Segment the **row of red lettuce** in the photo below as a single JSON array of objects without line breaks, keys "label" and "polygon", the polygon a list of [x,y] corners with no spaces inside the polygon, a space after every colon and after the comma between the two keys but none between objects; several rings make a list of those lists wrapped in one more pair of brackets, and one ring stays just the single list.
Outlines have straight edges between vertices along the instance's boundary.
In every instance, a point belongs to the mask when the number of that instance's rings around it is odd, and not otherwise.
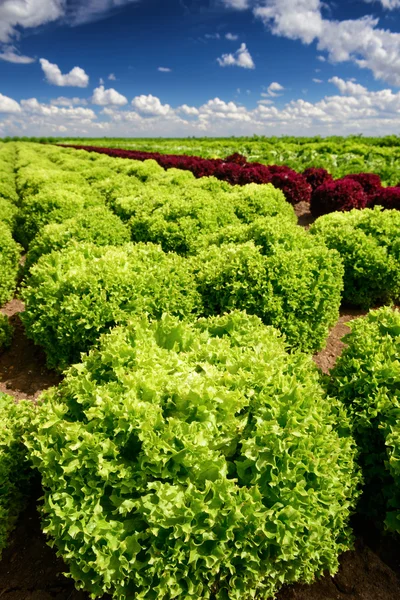
[{"label": "row of red lettuce", "polygon": [[213,176],[235,185],[243,185],[251,183],[270,183],[283,192],[288,202],[294,205],[303,202],[310,203],[310,212],[316,217],[335,211],[347,211],[355,208],[359,209],[380,205],[388,209],[400,209],[400,184],[395,187],[383,187],[379,175],[371,173],[363,173],[351,174],[336,180],[323,168],[309,168],[300,174],[287,166],[277,165],[266,165],[254,162],[247,162],[247,158],[237,153],[229,156],[225,159],[206,159],[194,156],[161,154],[157,152],[146,152],[81,145],[73,145],[74,148],[101,153],[110,156],[140,160],[154,159],[163,168],[176,168],[191,171],[195,177]]}]

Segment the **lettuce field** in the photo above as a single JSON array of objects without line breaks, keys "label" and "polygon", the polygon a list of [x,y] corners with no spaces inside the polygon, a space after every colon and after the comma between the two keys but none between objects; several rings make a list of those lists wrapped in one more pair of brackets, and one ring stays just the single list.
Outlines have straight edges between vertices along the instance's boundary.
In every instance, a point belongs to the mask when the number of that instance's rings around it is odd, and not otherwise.
[{"label": "lettuce field", "polygon": [[400,311],[400,141],[390,138],[171,140],[53,140],[0,142],[0,597],[10,600],[184,600],[395,600],[400,594]]}]

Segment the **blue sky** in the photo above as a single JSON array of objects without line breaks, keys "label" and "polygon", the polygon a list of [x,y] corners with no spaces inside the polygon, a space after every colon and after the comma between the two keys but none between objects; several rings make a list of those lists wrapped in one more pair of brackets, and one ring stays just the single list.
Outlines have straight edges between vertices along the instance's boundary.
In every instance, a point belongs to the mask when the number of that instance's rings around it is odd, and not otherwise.
[{"label": "blue sky", "polygon": [[285,134],[302,135],[349,133],[380,134],[400,133],[400,0],[143,0],[0,0],[0,135],[170,136],[199,135]]}]

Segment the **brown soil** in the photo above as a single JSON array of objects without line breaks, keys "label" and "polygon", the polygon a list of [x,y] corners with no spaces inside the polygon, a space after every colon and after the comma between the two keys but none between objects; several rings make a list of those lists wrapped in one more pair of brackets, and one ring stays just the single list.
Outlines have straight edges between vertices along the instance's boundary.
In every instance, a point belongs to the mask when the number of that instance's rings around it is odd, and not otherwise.
[{"label": "brown soil", "polygon": [[308,229],[308,227],[316,220],[311,214],[309,210],[310,206],[308,202],[301,202],[293,206],[296,215],[298,218],[298,224]]},{"label": "brown soil", "polygon": [[319,581],[311,585],[295,585],[282,589],[276,600],[400,600],[400,580],[392,569],[387,565],[361,540],[357,541],[355,551],[345,553],[342,557],[339,571],[335,577],[326,576]]},{"label": "brown soil", "polygon": [[14,299],[3,307],[0,312],[10,317],[11,323],[14,327],[14,335],[11,347],[7,350],[0,351],[0,392],[10,394],[18,400],[25,399],[36,400],[42,391],[59,383],[61,378],[57,373],[49,371],[46,367],[45,353],[26,337],[19,315],[24,309],[24,304],[20,300]]},{"label": "brown soil", "polygon": [[341,310],[340,318],[335,326],[330,333],[325,348],[313,357],[314,361],[323,373],[328,373],[333,368],[345,345],[345,344],[342,340],[343,336],[350,333],[350,328],[345,324],[358,317],[366,314],[366,312],[358,309],[352,309],[348,308]]}]

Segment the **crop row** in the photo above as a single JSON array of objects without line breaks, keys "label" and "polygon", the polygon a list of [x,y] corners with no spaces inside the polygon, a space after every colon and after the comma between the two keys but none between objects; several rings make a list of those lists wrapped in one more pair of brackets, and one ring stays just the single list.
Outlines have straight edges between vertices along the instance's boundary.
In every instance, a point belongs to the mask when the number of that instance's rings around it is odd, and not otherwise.
[{"label": "crop row", "polygon": [[350,174],[335,181],[326,169],[311,167],[300,173],[284,165],[266,165],[255,162],[248,162],[245,157],[237,153],[231,155],[224,159],[206,159],[194,156],[162,154],[158,152],[146,152],[91,146],[74,145],[74,148],[102,154],[109,156],[143,161],[154,160],[165,169],[175,168],[190,171],[197,177],[214,177],[234,185],[245,185],[249,183],[265,184],[270,183],[283,192],[287,201],[293,205],[302,202],[309,202],[311,213],[316,217],[335,211],[347,211],[355,208],[359,209],[378,205],[391,209],[398,209],[400,205],[400,187],[383,187],[379,176],[371,173],[362,173]]},{"label": "crop row", "polygon": [[21,316],[27,335],[44,348],[50,368],[67,369],[63,383],[43,395],[37,407],[1,396],[0,461],[0,550],[25,498],[34,469],[40,474],[43,490],[42,527],[66,562],[77,585],[97,598],[108,591],[117,600],[191,598],[236,599],[271,598],[283,583],[310,582],[325,571],[336,572],[339,555],[353,544],[348,518],[357,509],[395,532],[400,532],[399,421],[397,400],[400,315],[386,307],[355,323],[345,351],[330,379],[321,379],[309,353],[323,346],[343,300],[367,306],[400,298],[400,212],[378,208],[322,216],[308,233],[297,225],[293,208],[271,184],[234,186],[213,177],[196,178],[189,172],[162,168],[154,161],[127,161],[71,149],[23,144],[0,145],[2,197],[11,210],[1,212],[16,255],[11,273],[7,274],[7,245],[0,241],[0,276],[8,286],[1,303],[13,294],[21,244],[27,253],[21,289],[26,306]]},{"label": "crop row", "polygon": [[[385,186],[395,186],[400,180],[400,137],[394,136],[375,138],[368,138],[357,136],[321,138],[317,136],[312,138],[274,137],[254,136],[250,138],[194,138],[164,139],[116,138],[90,139],[90,145],[167,154],[184,154],[206,158],[223,158],[237,152],[246,156],[249,162],[257,162],[267,165],[272,164],[285,165],[300,173],[310,167],[325,168],[336,180],[352,173],[369,172],[378,174]],[[53,139],[40,140],[45,143],[88,144],[88,139]]]}]

